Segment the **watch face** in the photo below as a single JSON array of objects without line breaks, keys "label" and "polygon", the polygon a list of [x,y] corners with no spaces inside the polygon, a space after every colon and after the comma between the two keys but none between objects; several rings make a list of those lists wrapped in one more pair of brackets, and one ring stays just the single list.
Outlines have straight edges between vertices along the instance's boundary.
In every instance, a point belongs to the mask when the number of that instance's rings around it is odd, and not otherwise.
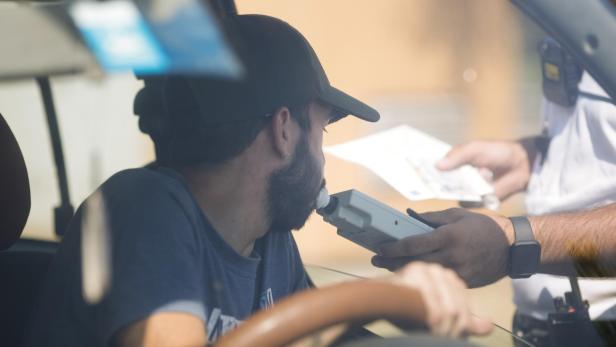
[{"label": "watch face", "polygon": [[539,243],[535,241],[524,241],[520,242],[516,242],[510,249],[510,277],[515,278],[522,278],[529,277],[537,271],[540,260],[541,247]]}]

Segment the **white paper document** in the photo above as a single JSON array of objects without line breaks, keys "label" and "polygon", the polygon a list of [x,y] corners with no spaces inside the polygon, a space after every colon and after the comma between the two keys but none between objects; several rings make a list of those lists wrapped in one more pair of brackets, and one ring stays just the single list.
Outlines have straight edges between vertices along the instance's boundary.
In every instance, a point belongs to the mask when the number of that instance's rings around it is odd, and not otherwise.
[{"label": "white paper document", "polygon": [[345,143],[324,148],[325,152],[345,160],[359,164],[374,172],[404,196],[411,200],[437,199],[481,202],[485,196],[493,195],[493,188],[479,173],[477,169],[467,165],[455,170],[446,172],[436,169],[435,164],[451,149],[450,145],[409,126],[403,125],[378,133]]}]

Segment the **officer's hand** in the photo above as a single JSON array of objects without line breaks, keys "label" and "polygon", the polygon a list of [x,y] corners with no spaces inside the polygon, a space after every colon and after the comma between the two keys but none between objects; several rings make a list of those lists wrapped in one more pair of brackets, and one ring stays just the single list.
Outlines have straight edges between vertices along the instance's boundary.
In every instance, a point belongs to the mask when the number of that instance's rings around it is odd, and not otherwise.
[{"label": "officer's hand", "polygon": [[439,265],[420,262],[414,262],[407,265],[395,274],[393,280],[403,285],[412,287],[420,292],[423,298],[427,313],[428,326],[433,334],[450,337],[458,337],[462,335],[484,335],[492,331],[492,324],[487,320],[472,315],[466,303],[465,292],[466,286],[460,278],[452,271],[444,268]]},{"label": "officer's hand", "polygon": [[532,139],[523,139],[519,141],[474,141],[455,146],[446,156],[437,163],[437,168],[444,171],[451,170],[467,164],[477,167],[485,178],[492,182],[497,198],[503,200],[515,193],[525,189],[530,178],[531,160],[533,160],[535,151]]},{"label": "officer's hand", "polygon": [[477,287],[492,283],[506,275],[509,253],[509,247],[513,240],[513,236],[511,222],[505,217],[484,215],[457,208],[448,210],[421,214],[426,220],[441,226],[429,233],[410,237],[394,242],[382,245],[377,255],[372,259],[373,265],[391,270],[397,269],[409,262],[418,260],[440,264],[453,270],[466,282],[469,287]]}]

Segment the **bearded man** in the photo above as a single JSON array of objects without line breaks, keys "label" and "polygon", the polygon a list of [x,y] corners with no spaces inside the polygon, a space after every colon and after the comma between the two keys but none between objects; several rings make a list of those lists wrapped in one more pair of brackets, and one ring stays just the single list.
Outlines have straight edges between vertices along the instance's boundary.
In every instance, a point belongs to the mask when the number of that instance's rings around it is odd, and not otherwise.
[{"label": "bearded man", "polygon": [[[253,313],[310,285],[290,230],[301,228],[314,208],[318,192],[324,186],[322,140],[324,127],[349,114],[370,121],[378,121],[379,115],[375,110],[331,86],[313,50],[301,34],[286,23],[267,16],[243,15],[227,19],[223,23],[244,63],[245,73],[241,80],[232,81],[200,76],[167,76],[145,78],[145,86],[135,97],[135,111],[139,116],[140,129],[151,136],[155,146],[156,162],[148,167],[122,171],[109,178],[99,189],[106,207],[112,247],[111,286],[102,301],[94,305],[85,304],[81,291],[80,247],[84,207],[79,209],[63,241],[52,267],[30,337],[30,345],[63,346],[196,346],[215,341]],[[423,285],[427,304],[437,318],[431,326],[441,325],[442,333],[472,331],[468,310],[454,310],[465,305],[460,300],[430,299],[436,293],[460,293],[461,281],[450,272],[434,266],[415,272],[415,282]],[[437,313],[441,308],[460,321],[446,320],[447,315]]]}]

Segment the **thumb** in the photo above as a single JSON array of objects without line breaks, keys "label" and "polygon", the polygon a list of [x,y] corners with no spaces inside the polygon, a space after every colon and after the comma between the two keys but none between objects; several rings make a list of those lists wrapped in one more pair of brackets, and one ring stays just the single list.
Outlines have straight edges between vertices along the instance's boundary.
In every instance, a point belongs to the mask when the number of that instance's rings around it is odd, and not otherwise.
[{"label": "thumb", "polygon": [[473,315],[470,322],[469,326],[467,330],[469,334],[474,335],[486,335],[490,333],[493,329],[493,324],[488,320],[484,318],[478,317]]},{"label": "thumb", "polygon": [[437,169],[441,170],[446,171],[452,170],[467,164],[473,165],[476,157],[481,153],[482,147],[478,142],[474,141],[459,145],[454,146],[445,156],[445,157],[438,161],[436,164]]},{"label": "thumb", "polygon": [[493,182],[494,193],[501,201],[518,192],[524,189],[526,183],[520,176],[522,175],[515,173],[509,173],[499,178]]},{"label": "thumb", "polygon": [[[442,211],[429,212],[418,214],[424,219],[430,223],[430,225],[436,225],[441,226],[455,222],[461,218],[461,213],[465,210],[458,208],[452,208]],[[407,209],[407,213],[409,213]]]}]

